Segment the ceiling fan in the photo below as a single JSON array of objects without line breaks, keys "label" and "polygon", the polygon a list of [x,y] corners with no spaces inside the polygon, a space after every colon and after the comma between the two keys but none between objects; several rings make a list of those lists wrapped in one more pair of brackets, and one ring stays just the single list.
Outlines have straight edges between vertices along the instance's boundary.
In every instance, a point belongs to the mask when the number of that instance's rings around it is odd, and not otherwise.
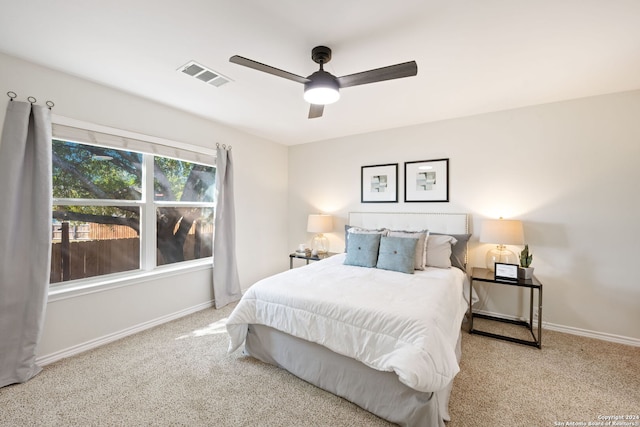
[{"label": "ceiling fan", "polygon": [[365,84],[413,76],[417,75],[417,62],[411,61],[339,77],[336,77],[328,72],[324,71],[323,66],[331,60],[331,49],[324,46],[318,46],[312,49],[312,60],[320,65],[320,69],[307,77],[303,77],[241,56],[235,55],[230,58],[230,62],[234,63],[304,84],[304,99],[311,104],[308,119],[322,117],[324,105],[336,102],[340,96],[339,90],[343,88]]}]

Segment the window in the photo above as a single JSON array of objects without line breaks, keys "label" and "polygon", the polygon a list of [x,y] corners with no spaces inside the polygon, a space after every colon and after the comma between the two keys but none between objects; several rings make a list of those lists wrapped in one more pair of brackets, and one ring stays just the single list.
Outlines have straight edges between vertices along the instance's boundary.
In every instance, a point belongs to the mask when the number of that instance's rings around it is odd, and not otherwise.
[{"label": "window", "polygon": [[200,165],[179,160],[154,156],[154,199],[156,208],[157,264],[161,265],[212,256],[212,242],[214,213],[212,207],[204,207],[203,203],[210,205],[213,200],[214,180],[214,169],[210,166]]},{"label": "window", "polygon": [[[132,141],[110,135],[54,125],[54,139],[52,145],[53,200],[52,235],[51,284],[111,274],[143,270],[148,271],[161,266],[212,257],[214,206],[215,167],[199,161],[197,154],[191,153],[184,159],[157,154],[158,148],[148,142],[147,152],[140,150],[145,148],[144,141]],[[137,150],[122,149],[121,145],[133,145]],[[112,141],[116,147],[99,144]],[[186,154],[169,152],[175,155]]]}]

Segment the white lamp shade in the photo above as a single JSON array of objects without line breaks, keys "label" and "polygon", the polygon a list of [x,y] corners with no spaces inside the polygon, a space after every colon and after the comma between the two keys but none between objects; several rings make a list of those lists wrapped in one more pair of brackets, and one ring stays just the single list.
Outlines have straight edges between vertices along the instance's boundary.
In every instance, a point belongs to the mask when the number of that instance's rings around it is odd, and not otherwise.
[{"label": "white lamp shade", "polygon": [[331,215],[321,214],[312,214],[308,216],[307,229],[308,232],[317,233],[322,233],[329,232],[333,230],[333,223]]},{"label": "white lamp shade", "polygon": [[499,219],[497,220],[487,220],[483,221],[479,241],[485,243],[491,243],[501,245],[520,245],[524,244],[524,236],[522,222],[518,220],[511,220]]}]

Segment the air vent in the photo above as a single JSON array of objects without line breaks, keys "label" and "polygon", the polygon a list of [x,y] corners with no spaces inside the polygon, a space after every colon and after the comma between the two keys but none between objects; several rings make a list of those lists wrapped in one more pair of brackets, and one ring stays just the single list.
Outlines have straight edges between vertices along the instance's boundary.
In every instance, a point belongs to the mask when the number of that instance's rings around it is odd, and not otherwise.
[{"label": "air vent", "polygon": [[231,81],[230,79],[223,76],[219,73],[208,68],[194,61],[190,61],[190,62],[180,67],[177,71],[181,72],[187,75],[195,78],[213,86],[219,87]]}]

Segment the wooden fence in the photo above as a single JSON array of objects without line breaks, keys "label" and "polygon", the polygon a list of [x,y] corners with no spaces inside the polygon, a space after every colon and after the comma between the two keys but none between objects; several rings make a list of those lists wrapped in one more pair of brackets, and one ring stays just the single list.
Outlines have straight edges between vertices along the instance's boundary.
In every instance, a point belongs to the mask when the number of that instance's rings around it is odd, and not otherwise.
[{"label": "wooden fence", "polygon": [[[122,225],[118,225],[91,223],[86,223],[82,224],[69,224],[69,238],[71,241],[76,240],[98,240],[115,239],[138,238],[137,232],[130,227]],[[54,224],[52,227],[52,241],[62,241],[62,224]],[[213,224],[199,224],[202,233],[213,233]],[[195,225],[190,229],[189,234],[196,234],[196,229]]]},{"label": "wooden fence", "polygon": [[[137,238],[138,235],[136,231],[130,227],[122,225],[118,225],[91,223],[85,223],[81,224],[69,224],[69,238],[71,241],[78,240],[98,240],[114,239]],[[63,237],[62,224],[52,224],[52,241],[61,241]]]},{"label": "wooden fence", "polygon": [[[140,240],[135,232],[133,237],[115,238],[110,233],[107,238],[90,240],[86,237],[73,239],[72,237],[84,236],[85,229],[72,228],[73,226],[66,222],[57,226],[60,230],[60,238],[52,243],[51,268],[51,274],[50,283],[54,283],[140,269]],[[186,238],[183,247],[185,261],[212,256],[212,242],[213,226],[201,225],[194,226]],[[158,250],[156,259],[157,265],[167,264]],[[105,227],[113,228],[118,227],[131,230],[125,226],[109,226]],[[94,235],[100,235],[100,227],[96,227],[97,231]]]},{"label": "wooden fence", "polygon": [[140,268],[139,243],[139,238],[130,238],[126,239],[117,239],[86,241],[72,241],[69,245],[68,267],[63,262],[63,243],[53,243],[51,261],[51,276],[50,283],[57,283],[63,281],[97,276],[107,274],[132,270]]}]

